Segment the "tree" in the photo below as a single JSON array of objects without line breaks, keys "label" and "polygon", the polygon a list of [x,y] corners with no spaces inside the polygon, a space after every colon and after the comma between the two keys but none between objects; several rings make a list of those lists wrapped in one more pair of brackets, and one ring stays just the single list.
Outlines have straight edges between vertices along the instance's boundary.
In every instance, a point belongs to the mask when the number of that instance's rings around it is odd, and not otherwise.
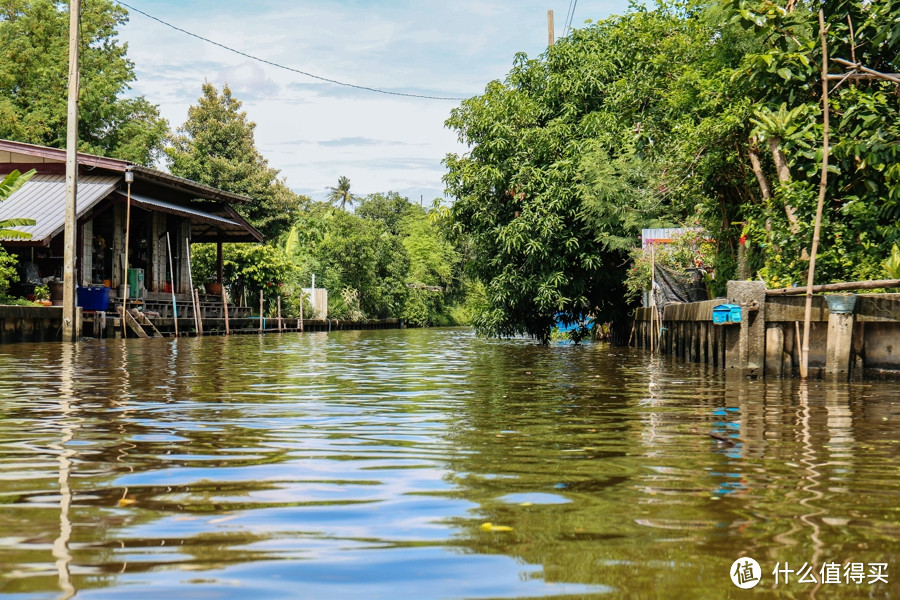
[{"label": "tree", "polygon": [[[35,174],[35,170],[34,169],[22,174],[16,169],[0,180],[0,202],[8,198]],[[17,262],[15,258],[8,255],[4,249],[0,246],[0,298],[4,298],[9,287],[10,280],[15,276],[16,272],[15,266]],[[31,237],[30,233],[18,231],[11,228],[22,226],[34,225],[35,221],[31,219],[19,218],[0,220],[0,238],[26,239]]]},{"label": "tree", "polygon": [[279,171],[271,167],[255,146],[254,131],[256,125],[247,119],[247,113],[241,110],[242,103],[233,96],[227,84],[223,86],[221,94],[212,84],[205,82],[202,88],[202,94],[197,103],[189,108],[187,120],[171,139],[171,145],[166,151],[169,167],[173,174],[228,191],[252,197],[255,202],[234,207],[268,238],[272,240],[288,230],[296,218],[305,199],[292,192],[283,179],[278,177]]},{"label": "tree", "polygon": [[[748,102],[735,98],[730,80],[721,73],[727,60],[709,44],[714,29],[686,15],[676,6],[636,11],[577,30],[535,60],[519,54],[506,80],[489,83],[483,95],[464,101],[446,121],[470,151],[445,158],[447,189],[456,199],[451,211],[457,233],[470,236],[473,243],[472,274],[485,283],[487,304],[474,319],[477,330],[488,335],[529,334],[546,341],[558,316],[571,321],[590,314],[605,320],[625,320],[624,281],[629,248],[637,243],[641,227],[679,224],[702,219],[730,224],[748,187],[746,174],[732,168],[736,154],[734,140],[744,138]],[[720,226],[722,245],[738,237]]]},{"label": "tree", "polygon": [[350,193],[350,181],[348,177],[344,176],[340,176],[338,180],[338,185],[326,187],[329,191],[327,198],[330,203],[334,205],[339,205],[340,210],[344,210],[347,204],[352,206],[356,197]]},{"label": "tree", "polygon": [[[37,172],[33,169],[23,174],[16,170],[14,170],[3,178],[0,182],[0,202],[8,198],[31,178]],[[11,239],[28,239],[32,237],[30,233],[19,231],[11,228],[17,227],[34,225],[36,223],[33,219],[21,218],[8,219],[0,220],[0,238]]]},{"label": "tree", "polygon": [[323,272],[323,284],[329,291],[330,298],[336,301],[344,287],[358,291],[359,297],[359,307],[368,318],[400,317],[407,296],[406,277],[409,270],[409,258],[403,245],[399,238],[391,235],[377,222],[361,218],[351,213],[336,210],[328,223],[328,230],[313,251]]},{"label": "tree", "polygon": [[[733,77],[744,80],[759,105],[752,116],[754,127],[750,141],[750,159],[754,158],[753,145],[759,145],[754,166],[762,200],[747,207],[746,235],[756,245],[764,263],[757,273],[775,288],[805,282],[816,203],[816,184],[820,176],[822,127],[821,100],[821,70],[822,60],[817,13],[821,7],[826,21],[828,52],[834,60],[842,59],[879,71],[900,71],[900,3],[847,0],[823,3],[799,1],[782,6],[768,1],[717,0],[704,7],[708,17],[727,37],[744,39],[747,50],[733,70]],[[896,84],[855,72],[832,60],[829,71],[848,78],[831,84],[831,152],[820,248],[816,264],[816,278],[818,283],[883,277],[883,262],[893,244],[900,240],[900,124],[896,118],[900,107]]]},{"label": "tree", "polygon": [[[68,3],[54,0],[0,0],[0,137],[59,148],[65,147],[66,133],[68,62]],[[119,158],[151,166],[160,155],[168,132],[168,124],[159,115],[158,108],[142,97],[124,97],[130,83],[135,80],[134,65],[126,56],[126,46],[118,41],[118,29],[127,19],[127,11],[109,0],[84,3],[82,12],[81,87],[79,102],[79,150]]]}]

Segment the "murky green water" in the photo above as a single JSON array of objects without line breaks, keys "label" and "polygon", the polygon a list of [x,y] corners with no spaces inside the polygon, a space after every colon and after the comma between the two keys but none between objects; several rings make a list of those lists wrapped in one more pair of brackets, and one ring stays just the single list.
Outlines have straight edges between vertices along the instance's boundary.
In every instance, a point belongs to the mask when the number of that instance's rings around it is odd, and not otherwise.
[{"label": "murky green water", "polygon": [[[579,598],[900,597],[900,384],[884,382],[844,385],[813,384],[804,396],[797,382],[733,380],[716,371],[601,345],[540,347],[525,341],[480,341],[464,330],[407,330],[203,339],[105,341],[0,347],[0,595],[18,598],[426,598]],[[728,575],[733,560],[750,555],[762,565],[763,581],[751,592],[736,588]],[[866,571],[862,582],[821,583],[826,563]],[[808,562],[819,584],[775,581],[771,571],[786,564],[795,572]],[[873,564],[886,563],[887,583],[869,581]]]}]

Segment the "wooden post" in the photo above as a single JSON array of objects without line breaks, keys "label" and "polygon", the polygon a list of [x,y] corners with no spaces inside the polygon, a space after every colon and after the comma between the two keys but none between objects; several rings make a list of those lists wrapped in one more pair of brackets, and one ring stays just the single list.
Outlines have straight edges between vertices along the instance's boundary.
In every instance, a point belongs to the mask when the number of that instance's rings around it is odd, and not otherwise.
[{"label": "wooden post", "polygon": [[195,326],[195,330],[199,335],[199,319],[198,308],[194,292],[192,276],[190,244],[190,239],[185,237],[186,246],[185,250],[188,269],[188,290],[191,297],[191,302],[193,309]]},{"label": "wooden post", "polygon": [[64,231],[64,259],[63,263],[64,287],[62,337],[63,341],[75,342],[78,337],[76,311],[75,251],[77,234],[76,223],[77,176],[78,166],[77,148],[78,144],[79,51],[80,39],[79,31],[81,4],[80,0],[69,0],[69,54],[66,153],[66,197]]},{"label": "wooden post", "polygon": [[301,289],[300,308],[299,329],[302,334],[304,330],[303,318],[304,301],[304,295]]},{"label": "wooden post", "polygon": [[[127,305],[129,293],[128,278],[128,260],[130,237],[130,223],[131,201],[130,190],[131,192],[131,183],[127,182],[127,199],[126,218],[125,241],[123,267],[123,288],[124,292],[122,300],[123,310],[128,311]],[[126,320],[124,317],[122,321],[123,338],[127,338],[127,331]]]},{"label": "wooden post", "polygon": [[167,246],[168,252],[168,259],[170,275],[170,287],[172,295],[173,315],[174,328],[175,336],[178,337],[178,322],[177,303],[175,290],[173,262],[170,238],[169,232],[166,231]]},{"label": "wooden post", "polygon": [[223,305],[225,328],[226,335],[230,335],[230,329],[229,318],[228,305],[226,292],[224,286],[221,287],[221,293]]},{"label": "wooden post", "polygon": [[550,11],[549,9],[547,14],[548,32],[548,46],[553,46],[555,41],[554,22],[554,16],[552,8]]},{"label": "wooden post", "polygon": [[803,344],[801,353],[800,372],[801,380],[806,380],[808,376],[809,346],[814,275],[817,250],[819,240],[824,201],[826,193],[829,150],[829,133],[828,64],[828,60],[824,14],[820,8],[818,16],[820,28],[820,36],[823,55],[822,60],[823,143],[823,149],[822,166],[816,215],[812,242],[811,247],[806,296]]},{"label": "wooden post", "polygon": [[260,290],[259,297],[259,333],[262,334],[264,330],[264,319],[263,315],[264,305],[264,299],[263,290]]},{"label": "wooden post", "polygon": [[277,297],[277,312],[278,328],[279,332],[282,332],[282,326],[281,303],[281,297],[279,294]]},{"label": "wooden post", "polygon": [[195,308],[197,328],[197,335],[202,337],[203,333],[203,327],[202,320],[203,316],[201,311],[201,307],[199,295],[199,287],[193,291],[195,302]]}]

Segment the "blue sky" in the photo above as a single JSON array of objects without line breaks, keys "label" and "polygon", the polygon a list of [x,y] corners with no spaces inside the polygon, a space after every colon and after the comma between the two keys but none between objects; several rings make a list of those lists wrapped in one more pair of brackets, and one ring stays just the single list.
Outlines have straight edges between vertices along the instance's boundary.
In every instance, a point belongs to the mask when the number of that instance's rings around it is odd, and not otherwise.
[{"label": "blue sky", "polygon": [[[188,106],[198,99],[204,80],[220,86],[227,82],[256,127],[256,146],[295,191],[323,200],[326,188],[343,175],[349,176],[354,194],[395,191],[416,201],[423,195],[426,202],[443,194],[441,159],[448,153],[465,151],[443,124],[458,101],[410,99],[337,86],[253,61],[161,25],[135,12],[120,33],[138,73],[133,90],[157,105],[174,129],[186,120]],[[128,4],[182,28],[256,56],[317,75],[362,86],[407,93],[465,98],[480,93],[489,81],[504,78],[519,50],[535,57],[546,49],[548,8],[554,10],[556,36],[562,36],[570,0],[485,0],[311,1],[303,0],[209,1],[127,0]],[[627,10],[627,0],[582,0],[575,3],[574,27]]]}]

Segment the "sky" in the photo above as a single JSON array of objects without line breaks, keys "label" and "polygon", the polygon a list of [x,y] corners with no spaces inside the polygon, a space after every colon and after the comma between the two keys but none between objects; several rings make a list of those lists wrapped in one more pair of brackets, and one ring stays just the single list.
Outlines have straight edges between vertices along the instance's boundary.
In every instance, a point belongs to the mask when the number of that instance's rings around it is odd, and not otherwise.
[{"label": "sky", "polygon": [[128,44],[128,57],[134,62],[137,79],[131,90],[157,105],[173,130],[185,123],[188,107],[198,101],[204,80],[220,88],[226,82],[254,124],[257,148],[294,191],[322,201],[341,175],[349,177],[354,195],[393,191],[426,205],[444,194],[442,158],[467,150],[443,124],[460,100],[482,93],[488,81],[505,78],[518,51],[536,58],[547,46],[547,11],[553,9],[556,38],[565,35],[566,16],[574,4],[573,28],[626,11],[628,0],[388,0],[241,0],[127,0],[127,4],[180,28],[254,56],[326,78],[391,92],[456,98],[452,100],[432,100],[383,94],[335,85],[249,59],[180,32],[130,10],[129,22],[120,29],[120,39]]}]

